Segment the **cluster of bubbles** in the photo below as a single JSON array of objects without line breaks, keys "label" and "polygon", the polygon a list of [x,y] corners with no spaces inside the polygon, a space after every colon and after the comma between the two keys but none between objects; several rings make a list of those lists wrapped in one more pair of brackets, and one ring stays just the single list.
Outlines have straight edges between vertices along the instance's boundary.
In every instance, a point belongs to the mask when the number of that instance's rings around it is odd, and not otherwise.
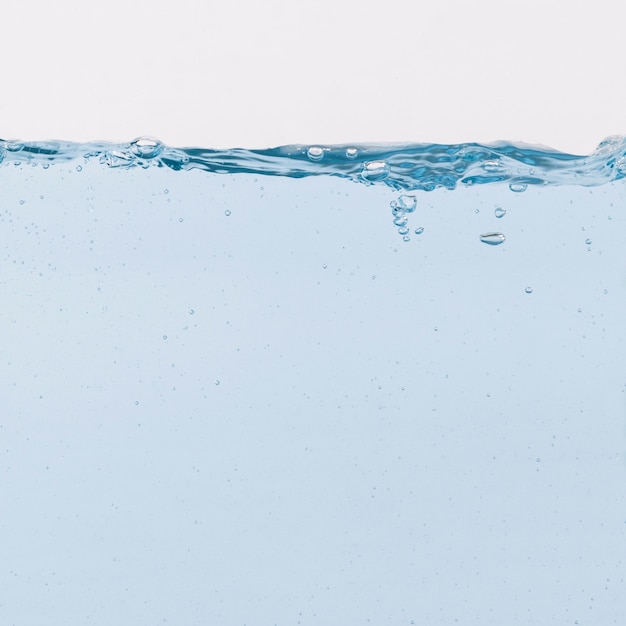
[{"label": "cluster of bubbles", "polygon": [[[416,196],[402,194],[395,200],[391,201],[390,205],[393,217],[393,223],[405,242],[410,241],[410,230],[408,226],[409,214],[414,213],[417,207],[417,200]],[[494,246],[502,244],[507,239],[503,233],[496,231],[491,231],[480,234],[480,240],[487,245]],[[494,211],[495,218],[500,219],[506,215],[506,209],[497,206]],[[417,235],[421,235],[424,231],[424,227],[420,226],[413,231]]]},{"label": "cluster of bubbles", "polygon": [[108,150],[103,152],[85,155],[86,157],[93,156],[97,156],[100,162],[112,168],[119,167],[123,167],[138,166],[146,169],[152,165],[151,161],[160,155],[164,149],[164,145],[157,139],[150,137],[139,137],[128,144],[128,149]]},{"label": "cluster of bubbles", "polygon": [[[397,228],[399,233],[405,242],[411,241],[409,234],[410,230],[407,225],[408,221],[408,215],[416,211],[417,203],[417,198],[413,195],[400,195],[397,200],[393,200],[390,204],[393,217],[393,223]],[[423,231],[423,226],[415,230],[415,234],[421,234]]]},{"label": "cluster of bubbles", "polygon": [[[382,159],[376,160],[366,161],[362,163],[360,173],[360,178],[367,183],[376,183],[384,180],[390,175],[391,171],[390,164],[386,161]],[[306,156],[310,161],[317,162],[323,160],[325,155],[330,149],[315,145],[309,147],[306,152]],[[346,159],[351,160],[355,160],[359,153],[357,147],[347,147],[344,154]]]}]

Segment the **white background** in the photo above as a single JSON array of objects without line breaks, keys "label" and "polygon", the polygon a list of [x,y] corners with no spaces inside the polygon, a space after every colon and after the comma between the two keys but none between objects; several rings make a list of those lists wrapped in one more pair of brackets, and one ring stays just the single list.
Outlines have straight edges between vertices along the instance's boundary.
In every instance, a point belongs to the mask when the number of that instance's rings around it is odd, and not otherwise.
[{"label": "white background", "polygon": [[98,3],[64,0],[57,2],[10,3],[2,8],[2,40],[0,138],[126,141],[142,134],[154,135],[169,144],[211,147],[261,147],[289,143],[330,143],[384,141],[447,142],[508,140],[540,143],[571,152],[588,153],[607,135],[626,133],[626,85],[623,79],[623,7],[619,0],[581,1],[541,0],[408,2],[404,0],[230,1],[111,0]]}]

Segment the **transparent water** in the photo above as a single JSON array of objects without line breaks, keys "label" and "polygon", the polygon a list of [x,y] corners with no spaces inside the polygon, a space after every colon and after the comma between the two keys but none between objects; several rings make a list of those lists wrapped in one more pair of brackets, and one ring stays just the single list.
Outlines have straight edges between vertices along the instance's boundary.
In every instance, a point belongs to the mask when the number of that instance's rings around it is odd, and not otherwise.
[{"label": "transparent water", "polygon": [[4,624],[218,624],[222,625],[363,624],[623,624],[626,617],[626,389],[624,312],[626,303],[624,140],[612,137],[586,158],[526,146],[294,146],[265,151],[178,150],[144,139],[127,145],[0,142],[0,289],[0,621]]}]

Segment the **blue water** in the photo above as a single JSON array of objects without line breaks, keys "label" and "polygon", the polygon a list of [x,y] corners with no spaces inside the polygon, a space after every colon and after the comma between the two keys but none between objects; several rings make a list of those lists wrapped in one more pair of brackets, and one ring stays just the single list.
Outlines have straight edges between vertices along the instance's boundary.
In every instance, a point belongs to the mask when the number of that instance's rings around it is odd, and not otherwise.
[{"label": "blue water", "polygon": [[146,137],[124,145],[0,142],[0,503],[0,624],[248,624],[623,624],[626,617],[626,416],[625,325],[626,139],[614,136],[584,157],[523,145],[288,146],[267,150],[174,149]]},{"label": "blue water", "polygon": [[393,189],[430,191],[437,188],[453,189],[459,184],[467,185],[505,182],[518,191],[529,185],[564,185],[597,186],[626,177],[626,137],[611,136],[601,142],[591,155],[581,156],[568,154],[540,146],[516,145],[500,142],[484,145],[474,143],[453,145],[428,144],[317,146],[283,146],[267,150],[171,148],[152,138],[143,137],[126,144],[97,143],[81,144],[59,141],[26,143],[0,140],[0,159],[17,165],[23,163],[49,165],[75,160],[96,161],[111,168],[135,168],[166,167],[176,171],[197,169],[217,173],[243,173],[273,175],[296,178],[331,175],[367,184],[383,184]]}]

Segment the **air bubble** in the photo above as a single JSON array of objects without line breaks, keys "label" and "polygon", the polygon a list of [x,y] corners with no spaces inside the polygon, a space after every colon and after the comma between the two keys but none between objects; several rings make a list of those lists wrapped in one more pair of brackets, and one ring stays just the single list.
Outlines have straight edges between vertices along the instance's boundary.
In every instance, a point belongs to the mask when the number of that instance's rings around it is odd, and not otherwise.
[{"label": "air bubble", "polygon": [[417,228],[416,228],[414,232],[417,235],[419,235],[423,233],[424,231],[424,227],[422,226]]},{"label": "air bubble", "polygon": [[163,340],[167,340],[168,336],[167,338],[167,335],[163,335]]},{"label": "air bubble", "polygon": [[506,213],[506,209],[499,207],[497,207],[494,212],[496,218],[500,218],[504,217]]},{"label": "air bubble", "polygon": [[81,172],[83,168],[82,167],[81,165],[77,165],[75,169],[76,169],[77,172]]},{"label": "air bubble", "polygon": [[307,154],[308,158],[313,161],[318,161],[322,160],[324,156],[324,151],[322,147],[317,146],[313,146],[308,148]]},{"label": "air bubble", "polygon": [[591,245],[592,244],[592,240],[588,238],[588,239],[585,240],[585,244],[587,245]]},{"label": "air bubble", "polygon": [[502,170],[502,165],[499,159],[490,160],[486,161],[482,164],[482,169],[487,172],[496,172]]},{"label": "air bubble", "polygon": [[390,167],[386,161],[371,161],[363,164],[363,167],[361,172],[361,176],[364,180],[374,182],[386,179],[390,172]]},{"label": "air bubble", "polygon": [[497,232],[491,232],[485,233],[480,235],[480,239],[483,243],[494,246],[502,244],[506,239],[504,234]]},{"label": "air bubble", "polygon": [[221,385],[220,384],[220,380],[215,380],[214,384],[217,386]]},{"label": "air bubble", "polygon": [[616,161],[615,166],[618,172],[623,175],[626,175],[626,155],[624,155]]},{"label": "air bubble", "polygon": [[525,289],[525,293],[530,294],[534,291],[533,290],[532,287],[528,286]]},{"label": "air bubble", "polygon": [[401,195],[398,199],[397,203],[398,207],[404,211],[404,212],[411,213],[415,211],[417,204],[417,200],[415,196],[411,195]]},{"label": "air bubble", "polygon": [[351,148],[347,148],[345,153],[346,157],[347,158],[352,160],[356,158],[358,154],[358,150],[356,148],[352,147]]},{"label": "air bubble", "polygon": [[137,156],[143,159],[151,159],[159,155],[163,149],[163,144],[157,139],[150,137],[140,137],[131,142],[130,147],[131,151]]},{"label": "air bubble", "polygon": [[194,315],[195,314],[195,310],[194,309],[190,309],[189,312],[190,315]]},{"label": "air bubble", "polygon": [[524,183],[512,183],[510,184],[509,185],[509,189],[515,193],[519,193],[523,192],[527,189],[528,185]]},{"label": "air bubble", "polygon": [[405,236],[409,234],[409,228],[405,227],[402,227],[398,229],[398,233],[403,236]]},{"label": "air bubble", "polygon": [[394,225],[398,226],[399,227],[405,227],[408,221],[405,215],[404,214],[400,214],[395,217],[393,221]]},{"label": "air bubble", "polygon": [[12,152],[18,152],[22,150],[24,146],[24,144],[18,141],[9,141],[5,143],[5,147],[7,151]]},{"label": "air bubble", "polygon": [[228,209],[224,211],[225,216],[227,216],[227,217],[231,215],[231,211]]},{"label": "air bubble", "polygon": [[410,241],[410,237],[408,235],[404,235],[403,237],[403,241],[406,242]]}]

